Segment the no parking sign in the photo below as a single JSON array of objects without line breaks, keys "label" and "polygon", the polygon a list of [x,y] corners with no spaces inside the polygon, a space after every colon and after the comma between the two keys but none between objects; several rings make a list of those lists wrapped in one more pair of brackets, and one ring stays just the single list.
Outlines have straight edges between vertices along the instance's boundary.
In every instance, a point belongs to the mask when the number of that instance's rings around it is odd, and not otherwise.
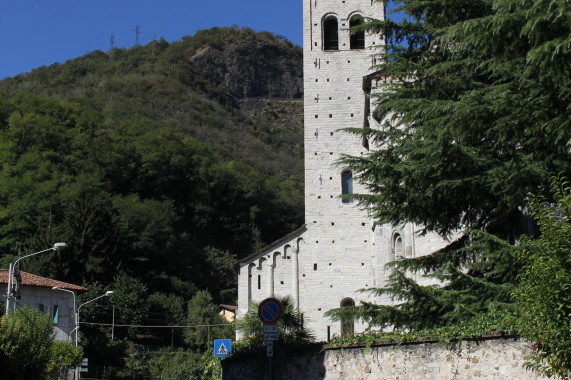
[{"label": "no parking sign", "polygon": [[261,321],[265,324],[276,324],[281,317],[283,313],[283,309],[281,303],[277,299],[273,298],[267,298],[260,303],[258,310],[258,315]]}]

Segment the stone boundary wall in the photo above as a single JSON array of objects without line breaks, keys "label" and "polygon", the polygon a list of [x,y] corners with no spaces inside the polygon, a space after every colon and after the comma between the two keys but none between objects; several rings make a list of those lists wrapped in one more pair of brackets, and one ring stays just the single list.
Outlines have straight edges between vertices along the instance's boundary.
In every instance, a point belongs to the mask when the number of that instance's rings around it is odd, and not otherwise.
[{"label": "stone boundary wall", "polygon": [[[325,348],[321,345],[311,345],[294,350],[281,352],[275,347],[272,361],[272,380],[312,379],[381,380],[485,379],[520,380],[546,378],[522,367],[526,353],[531,351],[531,343],[520,339],[501,337],[462,341],[460,345],[430,342],[395,345],[374,346],[367,349],[363,347]],[[262,380],[269,379],[269,361],[263,353],[230,357],[222,362],[223,372],[223,380]]]}]

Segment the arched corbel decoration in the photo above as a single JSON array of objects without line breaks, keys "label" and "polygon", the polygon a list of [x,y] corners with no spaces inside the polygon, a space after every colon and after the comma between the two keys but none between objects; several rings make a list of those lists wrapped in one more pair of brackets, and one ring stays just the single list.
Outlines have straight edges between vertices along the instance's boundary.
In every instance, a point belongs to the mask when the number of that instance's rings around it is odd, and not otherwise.
[{"label": "arched corbel decoration", "polygon": [[283,249],[283,259],[286,259],[291,258],[291,254],[292,248],[290,244],[286,244]]}]

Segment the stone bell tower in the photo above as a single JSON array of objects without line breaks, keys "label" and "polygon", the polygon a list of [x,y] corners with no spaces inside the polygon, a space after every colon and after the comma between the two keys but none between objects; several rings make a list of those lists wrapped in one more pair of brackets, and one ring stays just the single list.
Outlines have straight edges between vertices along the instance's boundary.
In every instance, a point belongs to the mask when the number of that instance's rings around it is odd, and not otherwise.
[{"label": "stone bell tower", "polygon": [[304,99],[305,201],[305,221],[307,228],[304,238],[304,254],[300,252],[300,295],[300,308],[304,313],[305,318],[319,335],[341,334],[341,325],[323,319],[323,312],[334,308],[356,304],[368,295],[356,291],[374,286],[375,266],[375,251],[372,244],[373,236],[371,219],[356,203],[342,198],[343,194],[366,191],[353,179],[353,173],[344,170],[335,163],[343,155],[359,156],[367,153],[367,147],[359,136],[351,135],[341,130],[345,128],[362,128],[368,121],[369,100],[363,88],[364,77],[371,73],[377,51],[383,44],[382,36],[363,32],[351,35],[349,28],[364,22],[366,18],[385,19],[384,3],[372,0],[304,0],[303,21]]}]

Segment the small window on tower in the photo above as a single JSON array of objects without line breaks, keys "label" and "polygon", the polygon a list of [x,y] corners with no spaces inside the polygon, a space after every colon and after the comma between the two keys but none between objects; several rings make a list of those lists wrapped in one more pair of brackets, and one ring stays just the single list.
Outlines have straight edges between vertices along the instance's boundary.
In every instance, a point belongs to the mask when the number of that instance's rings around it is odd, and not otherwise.
[{"label": "small window on tower", "polygon": [[338,32],[338,22],[335,17],[331,16],[326,18],[323,23],[323,49],[327,51],[337,50],[339,49]]},{"label": "small window on tower", "polygon": [[403,257],[404,255],[404,248],[402,236],[398,233],[394,233],[391,246],[391,250],[389,256],[389,261],[393,261]]},{"label": "small window on tower", "polygon": [[[352,172],[350,171],[346,171],[341,174],[342,184],[342,195],[351,194],[353,194],[353,187]],[[342,202],[345,203],[351,203],[353,199],[347,198],[343,198]]]},{"label": "small window on tower", "polygon": [[[349,318],[345,317],[341,319],[341,336],[346,337],[352,337],[354,334],[354,322]],[[340,302],[340,306],[341,308],[348,307],[354,307],[355,303],[353,299],[349,298],[345,298]]]},{"label": "small window on tower", "polygon": [[365,49],[365,35],[364,31],[355,31],[354,28],[357,28],[363,24],[363,17],[359,15],[356,15],[351,18],[350,23],[350,49]]}]

